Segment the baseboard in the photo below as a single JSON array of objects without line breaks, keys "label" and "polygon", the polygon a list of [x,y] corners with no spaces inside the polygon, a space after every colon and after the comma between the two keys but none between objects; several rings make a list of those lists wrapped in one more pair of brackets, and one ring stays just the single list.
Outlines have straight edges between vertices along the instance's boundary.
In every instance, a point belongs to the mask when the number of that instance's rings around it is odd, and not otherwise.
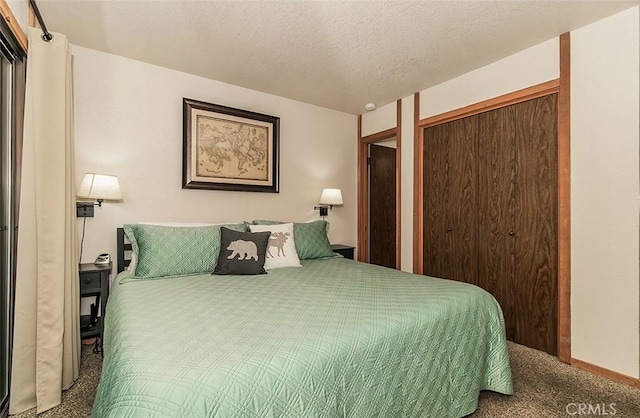
[{"label": "baseboard", "polygon": [[640,379],[636,378],[614,371],[595,365],[573,358],[571,358],[571,365],[591,373],[607,379],[633,387],[640,388]]}]

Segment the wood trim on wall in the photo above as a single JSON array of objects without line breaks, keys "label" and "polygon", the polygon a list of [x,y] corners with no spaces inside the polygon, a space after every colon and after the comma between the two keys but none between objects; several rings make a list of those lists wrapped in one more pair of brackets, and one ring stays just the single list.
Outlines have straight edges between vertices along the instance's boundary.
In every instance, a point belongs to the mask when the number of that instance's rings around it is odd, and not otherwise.
[{"label": "wood trim on wall", "polygon": [[402,123],[402,100],[397,100],[396,119],[396,186],[396,256],[396,269],[401,271],[401,211],[402,183],[401,172],[402,150],[402,131],[401,127]]},{"label": "wood trim on wall", "polygon": [[414,187],[413,194],[414,211],[413,226],[413,272],[417,274],[423,274],[423,230],[424,226],[423,211],[424,181],[424,156],[423,152],[424,146],[424,141],[423,136],[424,128],[420,126],[420,92],[415,92],[414,97],[414,162],[413,183]]},{"label": "wood trim on wall", "polygon": [[560,361],[568,364],[571,360],[571,313],[570,304],[571,270],[571,197],[570,184],[571,180],[570,153],[571,132],[570,127],[570,34],[566,32],[560,36],[560,73],[558,99],[558,199],[558,314],[557,340],[558,344],[557,354]]},{"label": "wood trim on wall", "polygon": [[480,102],[461,108],[452,110],[441,114],[422,119],[419,124],[422,129],[426,128],[488,111],[530,100],[554,93],[558,92],[559,86],[559,79],[555,79],[549,81],[500,96]]},{"label": "wood trim on wall", "polygon": [[640,388],[640,379],[636,378],[614,371],[573,358],[570,358],[570,365],[607,379],[633,387]]},{"label": "wood trim on wall", "polygon": [[389,129],[372,134],[368,135],[364,137],[361,137],[361,141],[368,145],[369,144],[382,141],[391,138],[396,135],[397,129],[396,127]]},{"label": "wood trim on wall", "polygon": [[[26,36],[5,0],[0,0],[0,14],[2,17],[8,24],[24,51],[27,51],[27,38]],[[28,10],[31,10],[30,6]]]},{"label": "wood trim on wall", "polygon": [[36,25],[36,17],[32,7],[29,4],[29,6],[28,25],[31,27],[35,27]]},{"label": "wood trim on wall", "polygon": [[358,123],[357,168],[358,172],[357,177],[358,203],[357,208],[358,211],[357,216],[358,231],[357,238],[357,260],[363,262],[368,262],[368,238],[366,233],[363,229],[362,224],[368,217],[368,208],[367,204],[368,198],[368,191],[366,174],[366,145],[363,141],[362,136],[362,115],[358,115]]}]

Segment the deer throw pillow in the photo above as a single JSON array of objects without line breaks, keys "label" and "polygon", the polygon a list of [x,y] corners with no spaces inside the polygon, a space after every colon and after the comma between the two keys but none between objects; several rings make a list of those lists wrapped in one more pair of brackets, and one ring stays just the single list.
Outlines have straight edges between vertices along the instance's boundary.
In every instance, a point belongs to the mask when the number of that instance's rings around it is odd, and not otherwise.
[{"label": "deer throw pillow", "polygon": [[213,273],[219,275],[227,275],[231,274],[240,275],[246,275],[265,274],[265,255],[270,236],[268,232],[257,233],[247,232],[239,232],[221,226],[221,245],[217,263]]},{"label": "deer throw pillow", "polygon": [[268,242],[265,262],[264,266],[266,270],[285,267],[301,267],[300,261],[296,251],[293,228],[293,223],[285,223],[287,224],[265,225],[250,225],[251,232],[270,232],[270,236]]}]

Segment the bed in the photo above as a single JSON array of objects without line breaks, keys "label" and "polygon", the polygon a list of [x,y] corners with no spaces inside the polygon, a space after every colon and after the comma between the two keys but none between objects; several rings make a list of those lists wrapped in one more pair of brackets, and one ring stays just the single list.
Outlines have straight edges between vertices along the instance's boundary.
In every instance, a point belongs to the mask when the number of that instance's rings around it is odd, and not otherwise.
[{"label": "bed", "polygon": [[119,228],[119,275],[113,280],[105,321],[103,369],[93,410],[93,417],[462,417],[475,411],[481,389],[512,395],[513,389],[501,308],[490,294],[473,285],[405,273],[334,256],[300,260],[301,267],[276,268],[259,275],[214,275],[207,273],[138,278],[124,268],[126,251],[133,248],[123,243],[124,233]]}]

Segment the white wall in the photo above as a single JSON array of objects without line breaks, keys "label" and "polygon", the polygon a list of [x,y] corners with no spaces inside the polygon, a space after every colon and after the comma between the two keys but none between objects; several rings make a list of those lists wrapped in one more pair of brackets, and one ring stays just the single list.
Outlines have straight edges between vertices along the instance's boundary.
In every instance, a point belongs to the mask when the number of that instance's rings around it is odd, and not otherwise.
[{"label": "white wall", "polygon": [[380,107],[375,110],[362,115],[362,131],[361,133],[362,137],[396,127],[397,121],[397,102],[393,102]]},{"label": "white wall", "polygon": [[639,225],[638,221],[639,161],[639,101],[640,79],[639,8],[635,7],[575,31],[571,32],[571,123],[572,285],[572,357],[634,377],[639,377]]},{"label": "white wall", "polygon": [[420,92],[420,118],[422,119],[486,100],[515,91],[555,79],[559,77],[559,38],[554,38],[456,78]]},{"label": "white wall", "polygon": [[401,271],[413,272],[413,191],[414,183],[413,178],[414,162],[414,96],[412,95],[402,99],[401,132],[402,137],[401,154],[401,264]]},{"label": "white wall", "polygon": [[[322,187],[342,188],[345,206],[332,208],[327,219],[331,224],[329,235],[332,242],[355,245],[356,241],[356,170],[357,120],[356,116],[279,97],[80,47],[73,45],[75,111],[76,174],[78,185],[85,171],[118,175],[125,199],[120,203],[104,203],[102,208],[95,208],[95,218],[87,218],[83,262],[92,262],[100,252],[116,253],[115,228],[125,223],[146,221],[218,222],[252,220],[256,218],[301,221],[319,219],[319,213],[312,208],[317,204]],[[234,107],[280,117],[280,194],[182,189],[182,97]]]},{"label": "white wall", "polygon": [[373,144],[373,145],[396,149],[397,149],[397,140],[394,136],[393,138],[381,141],[379,141]]}]

